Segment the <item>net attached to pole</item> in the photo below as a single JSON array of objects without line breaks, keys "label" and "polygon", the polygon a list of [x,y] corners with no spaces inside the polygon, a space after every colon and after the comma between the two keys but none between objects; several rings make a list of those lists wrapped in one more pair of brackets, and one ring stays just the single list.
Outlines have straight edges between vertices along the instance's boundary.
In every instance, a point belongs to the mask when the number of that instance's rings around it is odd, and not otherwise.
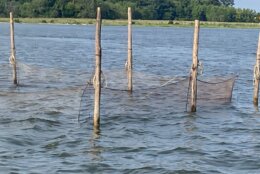
[{"label": "net attached to pole", "polygon": [[[149,114],[149,112],[158,112],[159,115],[163,111],[175,113],[189,111],[190,105],[190,77],[164,76],[160,76],[135,72],[133,75],[133,79],[134,89],[132,94],[129,94],[127,90],[127,84],[126,73],[123,71],[117,71],[103,71],[101,107],[105,114],[130,115],[131,111]],[[222,104],[230,103],[232,98],[232,92],[237,75],[230,75],[223,77],[215,77],[201,78],[197,80],[198,89],[197,96],[198,107],[213,107]],[[84,90],[81,101],[81,110],[79,114],[81,120],[83,115],[91,116],[93,107],[93,87],[90,83]]]},{"label": "net attached to pole", "polygon": [[[149,74],[142,72],[133,72],[133,79],[134,89],[132,95],[127,92],[127,83],[126,72],[123,70],[102,70],[102,83],[101,106],[102,115],[133,115],[133,113],[142,113],[145,115],[153,115],[150,113],[158,113],[158,116],[168,115],[163,113],[177,113],[189,111],[190,105],[190,76],[166,76]],[[0,95],[10,98],[15,98],[15,101],[29,106],[32,103],[41,103],[43,110],[56,113],[61,109],[67,109],[70,114],[69,107],[64,108],[64,102],[67,107],[70,102],[73,110],[79,108],[78,120],[81,123],[86,121],[86,117],[92,120],[93,112],[93,93],[92,74],[83,72],[79,70],[73,72],[62,69],[54,68],[46,68],[18,63],[19,75],[21,82],[17,88],[10,88],[11,84],[11,68],[9,64],[1,64],[1,72],[5,72],[1,77],[1,88]],[[200,76],[197,82],[197,104],[198,108],[214,107],[231,102],[234,85],[237,75],[227,75],[229,76],[207,77]],[[89,79],[87,83],[84,79]]]}]

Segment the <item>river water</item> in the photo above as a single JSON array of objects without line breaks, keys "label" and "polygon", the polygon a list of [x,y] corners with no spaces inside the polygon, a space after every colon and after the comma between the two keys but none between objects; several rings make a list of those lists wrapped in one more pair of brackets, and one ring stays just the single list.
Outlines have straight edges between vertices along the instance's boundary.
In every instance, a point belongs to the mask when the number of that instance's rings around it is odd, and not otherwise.
[{"label": "river water", "polygon": [[[18,75],[20,86],[15,88],[11,82],[11,68],[8,61],[10,53],[9,28],[8,23],[0,23],[0,30],[0,135],[0,173],[157,173],[184,173],[249,174],[260,173],[260,113],[252,106],[253,80],[253,66],[255,62],[259,30],[253,29],[224,29],[202,28],[200,32],[200,42],[199,57],[204,65],[204,76],[224,76],[228,74],[238,74],[233,93],[232,102],[212,105],[208,107],[199,107],[197,113],[191,113],[178,109],[178,105],[170,103],[166,96],[147,101],[143,99],[136,100],[125,92],[106,92],[101,108],[101,129],[99,134],[93,131],[91,122],[92,110],[82,114],[78,123],[82,91],[93,69],[95,26],[28,24],[15,24],[16,49],[18,65]],[[142,85],[153,86],[155,79],[170,77],[187,77],[190,68],[192,53],[193,28],[155,27],[133,27],[133,42],[134,71],[139,74],[140,79],[147,79]],[[102,30],[102,65],[107,81],[111,84],[117,85],[105,72],[118,72],[123,69],[127,55],[127,26],[105,26]],[[90,101],[94,97],[89,95]]]}]

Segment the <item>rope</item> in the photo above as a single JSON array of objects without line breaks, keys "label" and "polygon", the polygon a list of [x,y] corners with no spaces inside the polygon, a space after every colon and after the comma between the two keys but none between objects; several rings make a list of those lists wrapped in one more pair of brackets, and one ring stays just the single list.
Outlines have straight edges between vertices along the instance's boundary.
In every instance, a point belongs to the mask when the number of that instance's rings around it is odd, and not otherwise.
[{"label": "rope", "polygon": [[198,76],[199,76],[203,75],[204,67],[203,62],[202,61],[198,61]]},{"label": "rope", "polygon": [[[204,66],[202,61],[198,60],[197,69],[197,74],[198,76],[202,76],[204,71]],[[193,65],[195,64],[192,64],[190,71],[190,74],[192,74],[192,70],[197,68]]]},{"label": "rope", "polygon": [[[108,85],[106,78],[106,77],[103,72],[102,70],[101,73],[101,86],[103,87],[105,83],[105,87],[109,86]],[[95,85],[96,79],[96,75],[93,75],[92,84],[95,89],[94,83]],[[91,81],[90,79],[90,83],[91,85]]]},{"label": "rope", "polygon": [[15,66],[16,70],[17,84],[18,87],[20,77],[18,71],[19,71],[18,67],[19,69],[18,62],[17,63],[16,59],[15,55],[11,55],[9,58],[9,61],[10,65]]},{"label": "rope", "polygon": [[173,83],[177,81],[175,81],[177,77],[174,77],[165,83],[160,86],[163,87],[167,85],[172,82]]},{"label": "rope", "polygon": [[186,111],[187,113],[188,102],[189,98],[190,86],[191,78],[191,74],[189,80],[189,81],[187,94],[186,103]]},{"label": "rope", "polygon": [[106,77],[103,72],[102,70],[101,72],[101,85],[102,87],[105,83],[105,87],[109,86],[108,85]]},{"label": "rope", "polygon": [[93,88],[95,88],[94,84],[95,84],[96,79],[96,75],[94,75],[92,81]]},{"label": "rope", "polygon": [[125,65],[125,69],[127,72],[128,68],[128,61],[126,59]]},{"label": "rope", "polygon": [[[80,104],[80,106],[78,116],[78,123],[80,123],[81,110],[82,106],[83,98],[86,92],[88,87],[91,85],[93,85],[93,88],[95,88],[94,85],[96,80],[96,76],[94,75],[93,74],[93,78],[91,81],[91,78],[88,82],[87,80],[86,86],[83,90],[81,97]],[[105,85],[105,89],[107,86],[107,81],[105,76],[103,72],[101,70],[101,83],[102,87],[104,83]]]},{"label": "rope", "polygon": [[87,89],[91,84],[88,82],[87,82],[86,86],[83,90],[81,97],[79,110],[78,119],[78,123],[80,123],[81,110],[82,106],[83,98],[85,94]]},{"label": "rope", "polygon": [[257,63],[254,67],[254,77],[253,82],[255,85],[255,80],[260,80],[260,68],[258,64]]},{"label": "rope", "polygon": [[[239,85],[235,85],[237,93],[238,92],[239,90]],[[239,99],[238,100],[239,95],[237,94],[236,95],[236,103],[238,103]],[[238,74],[237,80],[239,80],[239,76]]]},{"label": "rope", "polygon": [[225,80],[218,82],[209,82],[198,79],[196,79],[200,82],[208,84],[213,84],[211,85],[217,84],[224,83],[232,80],[238,77],[238,75],[234,75],[234,76]]},{"label": "rope", "polygon": [[16,63],[15,60],[15,56],[13,55],[12,54],[9,58],[9,62],[12,66],[13,65]]}]

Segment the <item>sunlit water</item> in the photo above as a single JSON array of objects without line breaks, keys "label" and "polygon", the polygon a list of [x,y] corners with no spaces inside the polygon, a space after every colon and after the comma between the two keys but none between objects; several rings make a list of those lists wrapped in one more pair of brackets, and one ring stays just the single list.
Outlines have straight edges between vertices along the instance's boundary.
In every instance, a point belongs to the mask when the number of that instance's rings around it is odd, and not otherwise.
[{"label": "sunlit water", "polygon": [[[92,119],[93,109],[80,116],[80,123],[78,119],[82,91],[93,69],[94,57],[94,26],[44,25],[15,24],[16,49],[19,66],[18,74],[20,87],[16,88],[11,84],[11,68],[9,64],[10,47],[9,34],[9,25],[1,22],[0,27],[0,130],[0,173],[177,173],[224,173],[231,174],[260,173],[260,115],[252,105],[253,66],[255,62],[258,34],[258,30],[250,29],[201,29],[199,57],[204,63],[204,76],[225,75],[233,73],[239,75],[234,88],[232,103],[218,104],[208,107],[199,107],[197,113],[192,114],[178,109],[179,105],[171,104],[169,99],[162,99],[145,101],[146,97],[137,100],[123,91],[113,92],[105,91],[101,108],[101,132],[97,135],[92,128]],[[142,83],[147,86],[154,83],[153,77],[186,77],[191,65],[193,28],[133,27],[133,41],[134,71],[143,74],[145,78],[152,79]],[[107,27],[102,28],[102,66],[105,72],[116,72],[123,69],[127,55],[127,27]],[[115,82],[107,76],[107,80],[111,85]],[[93,96],[89,95],[89,100],[85,99],[87,103],[92,101]]]}]

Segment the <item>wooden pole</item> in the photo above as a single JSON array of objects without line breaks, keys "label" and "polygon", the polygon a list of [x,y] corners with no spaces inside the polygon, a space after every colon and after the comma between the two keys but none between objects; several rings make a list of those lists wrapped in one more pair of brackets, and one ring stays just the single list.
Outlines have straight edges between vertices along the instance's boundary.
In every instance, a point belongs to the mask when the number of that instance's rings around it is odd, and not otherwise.
[{"label": "wooden pole", "polygon": [[254,91],[253,102],[255,106],[258,106],[258,102],[259,88],[260,72],[260,34],[259,32],[258,46],[257,50],[256,63],[254,71]]},{"label": "wooden pole", "polygon": [[11,51],[10,62],[13,66],[13,82],[16,86],[18,83],[17,78],[17,74],[16,59],[15,43],[14,36],[14,24],[13,15],[11,11],[10,14],[10,35],[11,43],[10,41],[11,45]]},{"label": "wooden pole", "polygon": [[131,92],[132,92],[133,88],[132,81],[132,67],[133,69],[132,62],[132,12],[131,7],[128,7],[128,54],[127,65],[128,87],[128,91]]},{"label": "wooden pole", "polygon": [[196,112],[197,94],[197,78],[198,60],[198,53],[199,35],[199,20],[195,20],[194,36],[193,49],[193,61],[191,73],[191,112]]},{"label": "wooden pole", "polygon": [[96,56],[95,54],[96,62],[95,68],[94,85],[95,94],[94,99],[94,127],[99,129],[100,123],[100,102],[101,96],[100,98],[101,92],[101,11],[99,6],[97,9],[97,18],[96,27],[95,44],[96,49],[95,47]]}]

